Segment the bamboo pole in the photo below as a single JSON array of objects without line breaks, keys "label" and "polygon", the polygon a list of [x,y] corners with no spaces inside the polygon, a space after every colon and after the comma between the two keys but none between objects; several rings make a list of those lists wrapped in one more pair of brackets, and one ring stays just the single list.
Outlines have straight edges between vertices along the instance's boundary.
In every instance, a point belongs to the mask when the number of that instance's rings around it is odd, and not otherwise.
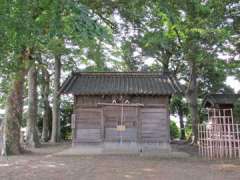
[{"label": "bamboo pole", "polygon": [[199,140],[198,149],[198,153],[201,154],[201,137],[200,133],[201,135],[200,128],[200,124],[198,124],[198,134]]},{"label": "bamboo pole", "polygon": [[227,158],[231,159],[232,158],[240,158],[240,124],[238,124],[234,123],[232,109],[208,109],[208,120],[209,124],[207,125],[202,124],[198,126],[199,136],[199,153],[201,156],[206,158],[210,160],[221,158],[219,159]]},{"label": "bamboo pole", "polygon": [[238,156],[240,159],[240,139],[239,134],[240,136],[239,131],[239,127],[240,127],[238,123],[237,125],[237,137],[238,151]]},{"label": "bamboo pole", "polygon": [[231,135],[231,131],[230,127],[231,127],[230,123],[230,119],[228,118],[227,117],[228,121],[228,141],[229,151],[229,155],[231,159],[232,157],[232,148]]}]

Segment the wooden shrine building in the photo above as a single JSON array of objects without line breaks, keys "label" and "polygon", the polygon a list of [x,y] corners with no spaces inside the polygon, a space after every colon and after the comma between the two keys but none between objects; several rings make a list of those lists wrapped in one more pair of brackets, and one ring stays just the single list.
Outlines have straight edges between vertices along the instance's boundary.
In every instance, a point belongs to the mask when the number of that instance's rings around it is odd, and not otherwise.
[{"label": "wooden shrine building", "polygon": [[210,159],[233,159],[240,158],[240,124],[236,121],[238,117],[233,117],[233,111],[234,105],[240,98],[240,94],[210,94],[205,97],[203,101],[203,106],[207,109],[208,115],[208,121],[198,125],[198,136],[199,154],[203,157]]},{"label": "wooden shrine building", "polygon": [[203,101],[203,107],[205,108],[209,108],[226,109],[231,109],[233,108],[235,103],[239,98],[240,101],[240,94],[209,94],[207,95],[206,95]]},{"label": "wooden shrine building", "polygon": [[170,76],[157,73],[133,72],[135,73],[125,72],[102,72],[98,73],[94,72],[80,72],[76,73],[73,73],[63,84],[60,90],[61,93],[70,93],[74,95],[74,107],[72,119],[72,139],[73,145],[81,143],[100,143],[113,142],[118,143],[131,142],[139,144],[149,143],[168,144],[170,139],[169,126],[169,102],[172,95],[182,91],[181,87],[175,79]]}]

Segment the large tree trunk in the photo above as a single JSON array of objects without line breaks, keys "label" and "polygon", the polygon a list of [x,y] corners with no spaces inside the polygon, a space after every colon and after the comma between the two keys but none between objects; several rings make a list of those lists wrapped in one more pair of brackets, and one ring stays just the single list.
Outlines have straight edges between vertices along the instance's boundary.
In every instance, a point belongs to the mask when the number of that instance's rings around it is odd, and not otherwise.
[{"label": "large tree trunk", "polygon": [[56,142],[60,141],[60,97],[58,94],[58,93],[60,86],[61,67],[61,57],[60,55],[56,55],[55,57],[54,72],[55,72],[54,77],[54,83],[53,100],[52,118],[52,129],[51,142],[55,143]]},{"label": "large tree trunk", "polygon": [[183,112],[181,111],[177,114],[179,115],[180,123],[180,139],[183,140],[186,138],[185,135],[185,130],[183,118]]},{"label": "large tree trunk", "polygon": [[42,86],[42,95],[44,107],[43,121],[42,136],[41,135],[42,141],[44,141],[45,142],[49,140],[49,133],[50,135],[49,129],[51,117],[51,108],[49,104],[49,99],[48,101],[50,89],[49,90],[50,78],[48,71],[45,69],[41,72],[43,72],[43,78],[44,80]]},{"label": "large tree trunk", "polygon": [[12,84],[11,90],[10,90],[7,98],[6,107],[6,111],[4,124],[3,141],[4,146],[2,152],[3,155],[11,155],[15,154],[16,155],[21,153],[20,140],[20,132],[22,116],[23,108],[23,90],[26,72],[24,68],[23,69],[16,72],[16,77],[14,77]]},{"label": "large tree trunk", "polygon": [[193,143],[195,143],[196,145],[198,138],[198,130],[197,126],[198,122],[198,112],[197,101],[198,95],[197,78],[197,70],[196,63],[193,59],[191,62],[190,60],[190,64],[191,72],[189,86],[187,92],[188,99],[189,103],[190,111],[192,122],[192,127]]},{"label": "large tree trunk", "polygon": [[28,146],[33,147],[39,147],[40,144],[37,129],[37,108],[38,110],[37,98],[38,94],[37,93],[37,73],[35,65],[34,65],[29,69],[28,74],[28,110],[27,127],[26,142]]},{"label": "large tree trunk", "polygon": [[163,59],[160,59],[160,63],[161,62],[163,67],[162,68],[162,72],[165,73],[169,73],[170,58],[172,55],[169,51],[165,50],[161,53],[163,53]]}]

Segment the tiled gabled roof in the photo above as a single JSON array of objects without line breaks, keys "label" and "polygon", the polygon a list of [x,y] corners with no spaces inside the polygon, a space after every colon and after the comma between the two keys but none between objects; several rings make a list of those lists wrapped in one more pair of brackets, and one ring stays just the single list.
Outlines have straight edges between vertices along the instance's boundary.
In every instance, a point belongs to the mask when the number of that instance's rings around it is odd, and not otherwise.
[{"label": "tiled gabled roof", "polygon": [[131,72],[76,72],[78,73],[73,73],[70,77],[66,79],[61,88],[59,93],[70,93],[76,95],[170,95],[183,92],[182,86],[172,77],[169,75],[164,75],[160,73]]},{"label": "tiled gabled roof", "polygon": [[208,105],[206,104],[217,105],[230,104],[230,105],[235,103],[239,98],[240,100],[240,94],[210,94],[206,95],[203,101],[203,105],[204,107]]}]

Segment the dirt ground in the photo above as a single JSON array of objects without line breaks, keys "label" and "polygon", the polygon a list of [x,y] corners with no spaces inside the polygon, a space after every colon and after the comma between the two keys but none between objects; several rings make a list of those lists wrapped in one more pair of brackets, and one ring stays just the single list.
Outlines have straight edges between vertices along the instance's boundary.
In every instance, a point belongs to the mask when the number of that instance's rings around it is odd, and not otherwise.
[{"label": "dirt ground", "polygon": [[43,147],[32,152],[20,156],[2,157],[0,160],[0,180],[79,180],[122,180],[126,179],[133,180],[195,180],[240,180],[240,160],[232,161],[209,161],[201,159],[194,154],[195,150],[188,146],[184,145],[175,145],[179,150],[188,151],[192,155],[188,158],[167,158],[133,155],[114,155],[82,156],[58,156],[54,154],[65,149],[70,145],[66,144],[61,144],[57,145],[43,145]]}]

